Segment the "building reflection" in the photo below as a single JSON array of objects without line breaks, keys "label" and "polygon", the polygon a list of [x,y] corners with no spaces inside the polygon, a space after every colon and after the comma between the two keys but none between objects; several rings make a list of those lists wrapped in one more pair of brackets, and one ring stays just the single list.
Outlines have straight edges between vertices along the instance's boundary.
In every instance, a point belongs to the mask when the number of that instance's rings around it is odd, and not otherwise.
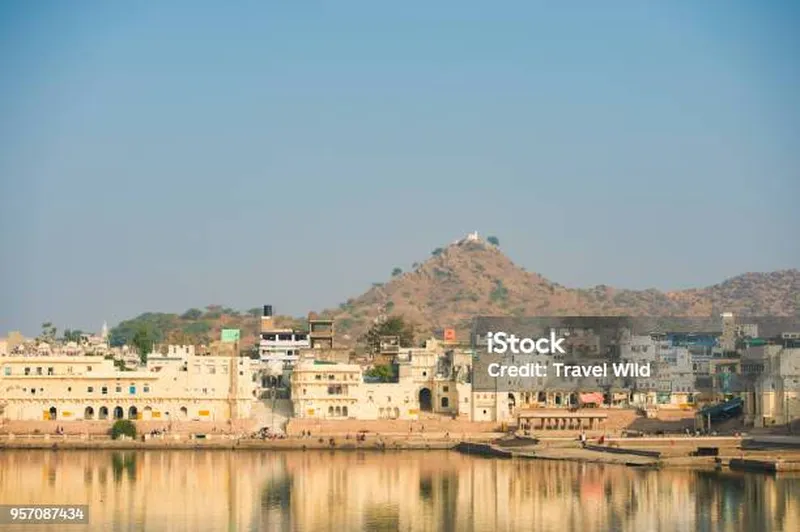
[{"label": "building reflection", "polygon": [[415,530],[446,531],[515,530],[676,530],[719,531],[750,530],[800,530],[800,477],[745,474],[727,472],[651,471],[620,467],[549,461],[479,459],[450,452],[345,452],[167,451],[137,452],[75,452],[7,451],[0,454],[0,500],[5,504],[90,504],[91,529],[138,530]]}]

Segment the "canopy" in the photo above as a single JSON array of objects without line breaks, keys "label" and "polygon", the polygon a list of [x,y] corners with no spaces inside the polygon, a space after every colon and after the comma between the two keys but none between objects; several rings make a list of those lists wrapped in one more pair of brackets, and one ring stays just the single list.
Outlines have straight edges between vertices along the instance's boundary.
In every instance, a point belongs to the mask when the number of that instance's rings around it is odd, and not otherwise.
[{"label": "canopy", "polygon": [[599,392],[595,392],[591,393],[580,393],[580,402],[584,404],[594,403],[595,404],[602,404],[604,400],[603,394]]}]

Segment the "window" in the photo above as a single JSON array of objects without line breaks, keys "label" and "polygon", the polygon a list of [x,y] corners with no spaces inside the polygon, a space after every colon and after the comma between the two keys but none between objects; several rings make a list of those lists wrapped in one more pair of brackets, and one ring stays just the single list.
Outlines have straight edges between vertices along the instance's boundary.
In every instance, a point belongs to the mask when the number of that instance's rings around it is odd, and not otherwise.
[{"label": "window", "polygon": [[136,393],[136,389],[135,385],[131,385],[129,388],[129,394],[133,395]]},{"label": "window", "polygon": [[30,368],[28,367],[27,366],[24,370],[24,375],[28,376],[29,374],[30,376]]},{"label": "window", "polygon": [[143,388],[143,392],[145,393],[149,393],[150,389],[149,386],[145,385]]},{"label": "window", "polygon": [[72,391],[72,388],[70,387],[68,387],[67,391],[70,392]]},{"label": "window", "polygon": [[121,393],[122,389],[121,386],[116,386],[115,391],[117,393]]},{"label": "window", "polygon": [[11,375],[11,368],[10,366],[6,366],[5,368],[4,366],[4,375],[8,376]]},{"label": "window", "polygon": [[87,366],[87,367],[86,371],[89,372],[93,371],[92,370],[92,366]]},{"label": "window", "polygon": [[89,393],[93,393],[94,389],[92,386],[88,386],[90,387],[87,387],[87,392]]},{"label": "window", "polygon": [[447,386],[443,386],[443,392],[446,393],[449,391],[449,387]]},{"label": "window", "polygon": [[105,386],[104,385],[101,389],[101,394],[103,395],[107,395],[108,393],[108,388]]},{"label": "window", "polygon": [[50,376],[54,375],[54,369],[53,367],[49,367],[47,371],[47,375],[51,375]]},{"label": "window", "polygon": [[444,408],[448,408],[449,406],[449,398],[447,397],[442,397],[441,400],[441,407]]},{"label": "window", "polygon": [[216,367],[214,366],[209,366],[208,371],[209,369],[209,374],[216,374]]}]

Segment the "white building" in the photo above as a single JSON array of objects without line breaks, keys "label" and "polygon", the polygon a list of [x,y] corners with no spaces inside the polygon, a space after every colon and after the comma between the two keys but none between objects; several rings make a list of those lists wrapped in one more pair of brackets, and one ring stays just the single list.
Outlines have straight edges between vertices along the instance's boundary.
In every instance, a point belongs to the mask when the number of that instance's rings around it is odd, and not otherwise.
[{"label": "white building", "polygon": [[47,356],[35,357],[13,356],[0,358],[0,395],[5,403],[3,418],[11,420],[81,420],[130,419],[222,421],[249,418],[255,393],[249,358],[234,356],[196,356],[191,348],[172,346],[166,355],[154,354],[148,358],[147,368],[130,371],[119,371],[114,364],[114,360],[96,356]]}]

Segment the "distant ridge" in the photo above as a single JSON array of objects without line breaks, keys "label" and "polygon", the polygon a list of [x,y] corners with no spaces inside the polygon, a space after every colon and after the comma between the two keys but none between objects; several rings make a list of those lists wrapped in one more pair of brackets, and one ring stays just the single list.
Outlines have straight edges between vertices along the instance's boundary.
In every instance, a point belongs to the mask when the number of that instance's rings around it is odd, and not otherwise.
[{"label": "distant ridge", "polygon": [[[336,318],[337,343],[351,346],[380,316],[401,315],[417,325],[419,339],[440,334],[444,328],[455,327],[463,337],[476,315],[517,316],[612,315],[710,317],[726,311],[740,315],[800,317],[800,270],[794,269],[763,273],[746,273],[705,288],[663,292],[654,289],[630,290],[601,285],[590,288],[567,288],[536,273],[526,271],[513,263],[497,246],[473,234],[435,251],[430,258],[406,272],[395,270],[387,282],[375,284],[365,292],[332,309],[321,312],[322,316]],[[175,314],[150,314],[122,323],[111,331],[119,338],[120,325],[128,332],[142,317],[149,316],[161,338],[186,341],[218,339],[221,327],[241,328],[243,344],[255,342],[259,323],[258,308],[241,314],[218,306],[211,306],[194,319],[184,319]],[[301,320],[285,317],[277,321],[287,326],[301,326]]]},{"label": "distant ridge", "polygon": [[800,316],[800,270],[794,269],[763,273],[746,273],[705,288],[663,292],[654,289],[630,290],[601,285],[590,288],[567,288],[536,273],[526,271],[513,263],[498,247],[479,238],[474,234],[436,251],[431,257],[408,272],[397,275],[384,284],[374,286],[361,295],[326,313],[336,318],[338,330],[349,332],[350,339],[356,339],[380,314],[399,314],[416,323],[421,335],[438,334],[447,326],[466,330],[475,315],[516,316],[609,315],[652,316],[711,316],[727,311],[749,316]]}]

